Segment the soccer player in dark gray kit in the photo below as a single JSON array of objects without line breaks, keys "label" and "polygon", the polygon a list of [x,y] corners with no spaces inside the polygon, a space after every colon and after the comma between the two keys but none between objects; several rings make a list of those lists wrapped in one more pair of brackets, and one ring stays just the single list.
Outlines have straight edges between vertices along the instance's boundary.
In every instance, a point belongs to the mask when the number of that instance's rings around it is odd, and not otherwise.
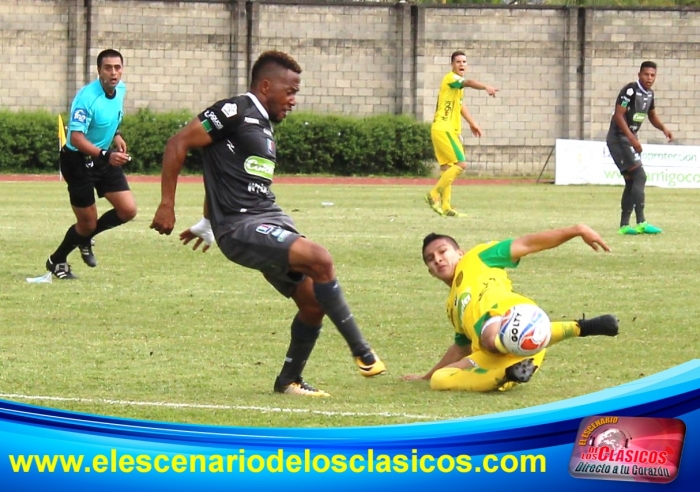
[{"label": "soccer player in dark gray kit", "polygon": [[[644,214],[646,174],[643,168],[641,159],[642,147],[637,137],[637,133],[647,115],[652,125],[663,132],[670,142],[674,136],[662,123],[655,111],[654,94],[651,88],[655,82],[657,65],[651,61],[646,61],[641,64],[638,80],[623,87],[618,96],[607,136],[607,145],[613,159],[625,181],[625,185],[621,201],[621,216],[619,233],[626,235],[649,234],[659,234],[663,230],[647,222]],[[629,223],[633,211],[635,212],[637,225],[633,228]]]},{"label": "soccer player in dark gray kit", "polygon": [[260,55],[253,67],[250,90],[246,94],[218,101],[201,113],[167,142],[163,158],[161,201],[150,227],[162,234],[171,234],[175,224],[174,206],[177,180],[188,151],[194,148],[204,148],[202,154],[207,213],[219,248],[228,259],[240,265],[260,271],[268,282],[283,295],[292,298],[299,309],[291,324],[291,340],[284,363],[274,385],[274,392],[302,396],[330,396],[327,392],[313,387],[302,380],[302,372],[320,334],[323,319],[326,314],[346,340],[359,370],[364,377],[372,377],[387,369],[363,337],[337,281],[332,257],[326,249],[300,235],[291,219],[275,202],[275,196],[270,189],[276,165],[276,152],[273,123],[281,122],[296,104],[296,95],[299,90],[301,69],[297,62],[287,54],[279,51],[268,51]]}]

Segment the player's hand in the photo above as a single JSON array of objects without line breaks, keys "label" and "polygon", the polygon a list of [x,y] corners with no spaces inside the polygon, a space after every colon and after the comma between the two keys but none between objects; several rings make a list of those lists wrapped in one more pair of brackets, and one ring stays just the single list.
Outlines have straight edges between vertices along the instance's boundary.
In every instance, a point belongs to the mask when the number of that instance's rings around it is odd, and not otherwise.
[{"label": "player's hand", "polygon": [[482,136],[482,132],[481,128],[477,125],[476,124],[474,125],[470,125],[471,132],[473,136],[477,137],[481,137]]},{"label": "player's hand", "polygon": [[113,141],[116,148],[118,152],[126,153],[127,151],[127,146],[125,141],[121,135],[115,135]]},{"label": "player's hand", "polygon": [[673,141],[673,137],[674,139],[672,132],[665,128],[664,128],[663,132],[666,137],[668,140],[669,141]]},{"label": "player's hand", "polygon": [[611,251],[610,247],[606,244],[600,235],[595,231],[589,227],[585,225],[581,225],[581,232],[580,236],[586,244],[596,251],[600,251],[601,250],[607,252]]},{"label": "player's hand", "polygon": [[196,238],[198,240],[194,243],[193,250],[197,250],[203,242],[204,246],[201,252],[206,252],[214,241],[214,235],[209,220],[203,218],[200,222],[180,233],[179,237],[183,244],[186,245]]},{"label": "player's hand", "polygon": [[496,93],[500,90],[490,86],[486,86],[485,89],[485,90],[489,96],[494,97],[496,97]]},{"label": "player's hand", "polygon": [[630,142],[632,146],[637,153],[641,154],[643,149],[641,144],[637,138],[636,138]]},{"label": "player's hand", "polygon": [[174,227],[176,220],[173,206],[165,205],[161,203],[158,208],[151,223],[150,228],[155,230],[161,234],[170,235]]},{"label": "player's hand", "polygon": [[408,374],[401,377],[401,379],[405,381],[410,381],[425,380],[424,376],[419,374]]},{"label": "player's hand", "polygon": [[112,151],[109,155],[109,159],[108,163],[113,166],[120,167],[131,161],[131,157],[127,153],[119,151]]}]

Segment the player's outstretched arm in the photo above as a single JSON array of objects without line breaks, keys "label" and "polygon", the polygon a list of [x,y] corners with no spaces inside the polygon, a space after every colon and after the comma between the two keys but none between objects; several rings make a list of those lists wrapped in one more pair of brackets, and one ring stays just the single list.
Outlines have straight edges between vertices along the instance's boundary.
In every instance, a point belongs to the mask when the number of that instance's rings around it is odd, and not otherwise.
[{"label": "player's outstretched arm", "polygon": [[190,149],[204,147],[211,144],[212,140],[199,119],[195,118],[177,133],[169,139],[164,150],[161,178],[161,201],[150,226],[161,234],[169,235],[173,230],[175,222],[175,199],[178,177],[184,164],[187,153]]},{"label": "player's outstretched arm", "polygon": [[402,376],[402,379],[406,381],[419,380],[430,380],[434,372],[453,363],[454,363],[471,354],[471,345],[461,346],[453,343],[447,350],[441,359],[429,372],[424,375],[414,374],[410,374]]},{"label": "player's outstretched arm", "polygon": [[584,224],[577,225],[563,228],[544,231],[523,236],[512,241],[511,246],[511,257],[514,262],[525,256],[545,250],[554,248],[576,237],[581,237],[583,241],[596,251],[601,250],[607,252],[611,251],[609,247],[603,240],[600,235],[588,226]]},{"label": "player's outstretched arm", "polygon": [[489,86],[479,81],[471,79],[466,79],[462,84],[462,86],[478,90],[482,90],[486,91],[489,96],[494,97],[499,90],[495,87]]}]

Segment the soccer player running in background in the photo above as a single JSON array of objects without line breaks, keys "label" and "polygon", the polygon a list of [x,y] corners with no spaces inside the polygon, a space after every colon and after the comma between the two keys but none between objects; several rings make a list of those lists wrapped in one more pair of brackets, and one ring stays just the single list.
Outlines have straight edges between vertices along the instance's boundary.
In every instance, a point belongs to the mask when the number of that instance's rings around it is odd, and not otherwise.
[{"label": "soccer player running in background", "polygon": [[[231,262],[260,271],[268,282],[281,294],[294,300],[299,309],[291,324],[291,341],[281,370],[275,381],[273,390],[278,393],[315,397],[329,396],[327,392],[313,387],[302,380],[302,372],[320,334],[324,315],[329,317],[346,341],[362,376],[369,377],[382,373],[387,369],[363,337],[338,282],[332,257],[324,247],[303,237],[297,230],[292,220],[276,203],[271,187],[276,164],[276,148],[272,123],[280,123],[296,104],[296,95],[299,91],[301,69],[297,62],[287,54],[279,51],[267,51],[258,58],[252,69],[250,90],[246,94],[219,101],[207,108],[168,141],[163,157],[161,201],[150,227],[162,234],[171,234],[175,223],[174,209],[177,180],[188,151],[194,148],[203,148],[202,156],[206,199],[205,215],[210,221],[219,249]],[[197,235],[190,231],[190,240]]]},{"label": "soccer player running in background", "polygon": [[438,214],[450,217],[458,217],[462,215],[452,207],[451,200],[452,183],[456,178],[467,166],[462,143],[462,128],[461,119],[465,118],[473,135],[481,138],[482,131],[470,114],[467,107],[462,101],[465,87],[486,91],[489,96],[495,97],[498,90],[475,80],[464,79],[467,69],[467,59],[465,53],[461,51],[455,51],[451,56],[451,70],[443,79],[440,86],[434,119],[431,128],[431,137],[436,158],[440,166],[441,176],[435,186],[425,197],[426,202]]},{"label": "soccer player running in background", "polygon": [[[652,87],[656,79],[657,65],[652,61],[645,61],[641,65],[637,81],[625,85],[618,95],[606,140],[611,155],[625,181],[625,185],[621,200],[621,216],[619,233],[626,235],[649,234],[659,234],[663,230],[646,221],[644,209],[645,205],[645,186],[647,177],[641,160],[642,146],[637,137],[637,133],[647,115],[652,125],[663,132],[669,141],[673,140],[673,135],[663,124],[656,113]],[[629,225],[633,210],[636,216],[636,228]]]},{"label": "soccer player running in background", "polygon": [[[529,234],[516,239],[481,244],[464,253],[452,237],[433,233],[424,238],[422,254],[429,273],[449,286],[450,292],[447,301],[447,313],[455,332],[454,341],[437,364],[424,375],[407,374],[403,380],[430,380],[431,388],[437,390],[457,390],[482,392],[511,389],[515,384],[527,382],[542,363],[547,347],[566,339],[596,335],[616,336],[618,332],[618,322],[615,316],[609,315],[569,322],[550,322],[547,314],[530,299],[514,292],[505,268],[516,268],[522,257],[554,248],[578,236],[594,250],[611,251],[599,234],[583,224],[574,226]],[[514,345],[507,338],[522,333],[532,334],[520,345]]]},{"label": "soccer player running in background", "polygon": [[[77,222],[68,229],[63,240],[57,249],[47,260],[46,267],[58,279],[75,279],[67,260],[68,255],[77,247],[80,251],[82,260],[90,267],[95,267],[97,262],[92,250],[92,238],[105,231],[121,225],[133,219],[137,212],[135,201],[121,166],[130,161],[126,143],[118,131],[123,117],[123,104],[127,86],[121,81],[123,66],[123,57],[117,50],[107,49],[98,54],[97,61],[98,78],[80,89],[72,103],[66,144],[61,150],[59,160],[61,173],[67,184],[70,201]],[[96,189],[98,197],[105,197],[113,207],[98,218],[94,193]]]}]

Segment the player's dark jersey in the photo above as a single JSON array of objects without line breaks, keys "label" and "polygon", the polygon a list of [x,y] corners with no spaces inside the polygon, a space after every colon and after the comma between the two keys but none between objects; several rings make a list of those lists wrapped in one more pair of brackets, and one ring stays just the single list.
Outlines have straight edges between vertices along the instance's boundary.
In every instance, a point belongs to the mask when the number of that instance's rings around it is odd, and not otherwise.
[{"label": "player's dark jersey", "polygon": [[[642,122],[646,119],[647,114],[655,108],[654,103],[654,94],[652,90],[646,90],[637,82],[633,82],[623,87],[616,100],[616,106],[619,105],[626,109],[625,120],[632,133],[636,134],[641,126]],[[609,127],[608,137],[615,137],[624,136],[623,132],[619,129],[613,118]]]},{"label": "player's dark jersey", "polygon": [[276,149],[273,130],[267,112],[254,95],[248,92],[247,94],[218,101],[197,116],[214,142],[203,149],[203,173],[210,218],[214,232],[217,238],[243,217],[281,211],[270,188],[273,179],[276,163]]}]

